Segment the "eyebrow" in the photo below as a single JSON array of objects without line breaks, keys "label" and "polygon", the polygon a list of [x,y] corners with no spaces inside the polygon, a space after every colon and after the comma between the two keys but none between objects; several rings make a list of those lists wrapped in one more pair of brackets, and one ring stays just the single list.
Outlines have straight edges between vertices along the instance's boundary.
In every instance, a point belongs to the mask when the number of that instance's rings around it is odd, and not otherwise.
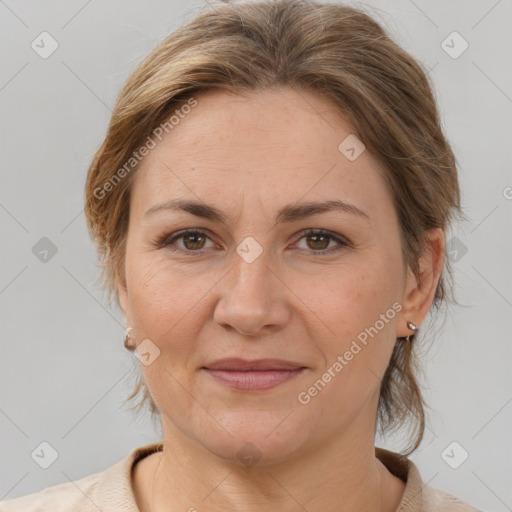
[{"label": "eyebrow", "polygon": [[[339,211],[354,215],[371,223],[370,217],[363,211],[358,208],[354,205],[338,200],[330,200],[322,202],[310,202],[287,205],[280,210],[276,217],[276,224],[296,221],[308,218],[315,215],[327,212],[335,211]],[[184,211],[200,218],[218,222],[227,225],[227,217],[218,209],[210,205],[204,203],[188,200],[176,199],[155,205],[145,212],[144,217],[148,216],[162,210],[179,211]]]}]

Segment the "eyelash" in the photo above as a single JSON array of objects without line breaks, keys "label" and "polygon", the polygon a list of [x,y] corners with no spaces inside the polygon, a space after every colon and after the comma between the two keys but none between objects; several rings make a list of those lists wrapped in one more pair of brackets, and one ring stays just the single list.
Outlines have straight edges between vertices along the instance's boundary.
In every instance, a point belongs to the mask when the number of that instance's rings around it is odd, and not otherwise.
[{"label": "eyelash", "polygon": [[[175,240],[181,239],[187,235],[200,235],[205,237],[210,240],[212,239],[203,231],[199,230],[192,230],[188,229],[177,233],[176,234],[166,235],[155,241],[155,245],[160,249],[165,248],[175,251],[179,251],[191,254],[201,254],[205,249],[191,250],[173,247]],[[311,254],[322,256],[326,254],[331,254],[337,252],[346,247],[351,247],[351,243],[338,237],[327,231],[320,229],[309,229],[304,231],[298,241],[308,236],[315,235],[325,236],[332,240],[337,242],[338,246],[334,248],[319,250],[318,251],[310,250]]]}]

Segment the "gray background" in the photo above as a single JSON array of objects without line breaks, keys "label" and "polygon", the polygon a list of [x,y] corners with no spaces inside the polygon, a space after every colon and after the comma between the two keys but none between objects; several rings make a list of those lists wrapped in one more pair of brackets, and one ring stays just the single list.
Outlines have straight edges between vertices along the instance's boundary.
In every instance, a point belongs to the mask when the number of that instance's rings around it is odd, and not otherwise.
[{"label": "gray background", "polygon": [[[94,248],[86,232],[82,201],[87,165],[102,140],[116,96],[128,75],[152,48],[183,21],[190,19],[201,2],[173,1],[73,1],[0,0],[1,74],[0,78],[1,160],[0,212],[2,245],[0,268],[0,500],[11,498],[60,482],[66,482],[106,468],[126,455],[132,448],[160,439],[148,418],[137,417],[121,404],[130,389],[130,377],[138,363],[122,346],[124,320],[119,311],[108,309],[97,283]],[[485,510],[512,511],[512,426],[511,325],[512,311],[511,244],[512,177],[510,167],[512,93],[510,32],[512,4],[511,0],[434,1],[388,0],[358,3],[369,7],[400,43],[427,66],[434,81],[445,128],[459,162],[464,205],[470,221],[456,226],[451,234],[458,301],[464,306],[453,308],[434,345],[424,357],[429,389],[426,396],[433,410],[424,444],[413,456],[425,482],[452,493]],[[40,468],[30,455],[44,440],[58,451],[58,459],[47,469]],[[45,60],[30,47],[43,30],[49,32],[60,46]],[[456,59],[446,53],[441,42],[455,30],[470,44],[467,50]],[[470,456],[458,469],[452,469],[440,454],[455,440]],[[42,262],[32,250],[42,237],[50,238],[58,251]],[[399,445],[396,438],[378,442],[389,449]],[[462,454],[458,445],[450,454],[455,461]]]}]

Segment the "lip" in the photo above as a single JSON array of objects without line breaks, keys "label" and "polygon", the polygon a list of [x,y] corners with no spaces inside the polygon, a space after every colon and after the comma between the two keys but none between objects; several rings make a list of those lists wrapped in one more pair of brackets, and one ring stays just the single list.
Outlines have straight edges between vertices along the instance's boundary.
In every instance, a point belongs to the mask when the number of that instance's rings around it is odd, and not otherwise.
[{"label": "lip", "polygon": [[277,359],[267,359],[247,360],[240,358],[225,358],[223,359],[216,360],[203,366],[203,368],[211,370],[238,371],[264,371],[287,370],[296,370],[300,368],[305,368],[302,364],[290,361]]},{"label": "lip", "polygon": [[262,359],[249,361],[237,358],[231,358],[214,361],[201,369],[217,381],[231,388],[241,391],[264,391],[273,388],[290,380],[297,376],[307,368],[299,363],[275,359]]}]

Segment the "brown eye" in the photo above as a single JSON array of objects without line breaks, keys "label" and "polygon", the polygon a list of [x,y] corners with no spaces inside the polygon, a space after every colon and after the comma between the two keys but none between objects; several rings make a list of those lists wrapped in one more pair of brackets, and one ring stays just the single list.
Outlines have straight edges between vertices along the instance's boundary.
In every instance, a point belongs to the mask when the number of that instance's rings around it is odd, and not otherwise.
[{"label": "brown eye", "polygon": [[[303,235],[297,244],[299,249],[303,249],[317,255],[332,253],[350,246],[349,242],[330,233],[322,230],[315,230],[311,229],[303,233]],[[305,247],[300,245],[300,241],[305,240]]]},{"label": "brown eye", "polygon": [[321,234],[312,234],[314,235],[309,235],[305,238],[308,240],[308,244],[309,248],[316,250],[324,250],[328,248],[330,241],[331,237]]},{"label": "brown eye", "polygon": [[195,233],[181,235],[183,242],[184,247],[188,250],[193,250],[191,251],[202,249],[204,245],[206,238],[203,234],[197,232],[193,232]]},{"label": "brown eye", "polygon": [[[349,242],[330,233],[322,230],[312,230],[305,231],[296,244],[298,248],[316,255],[331,254],[351,245]],[[207,234],[201,231],[193,230],[187,230],[180,233],[169,235],[164,237],[160,240],[155,242],[158,247],[181,251],[186,253],[201,252],[213,246],[207,247],[208,241],[215,245]],[[300,247],[300,243],[303,239],[306,241],[305,246]]]},{"label": "brown eye", "polygon": [[205,247],[208,240],[210,239],[204,232],[195,230],[187,230],[180,233],[165,236],[160,240],[156,242],[156,243],[159,248],[167,248],[173,250],[180,250],[184,252],[199,252],[208,247]]}]

